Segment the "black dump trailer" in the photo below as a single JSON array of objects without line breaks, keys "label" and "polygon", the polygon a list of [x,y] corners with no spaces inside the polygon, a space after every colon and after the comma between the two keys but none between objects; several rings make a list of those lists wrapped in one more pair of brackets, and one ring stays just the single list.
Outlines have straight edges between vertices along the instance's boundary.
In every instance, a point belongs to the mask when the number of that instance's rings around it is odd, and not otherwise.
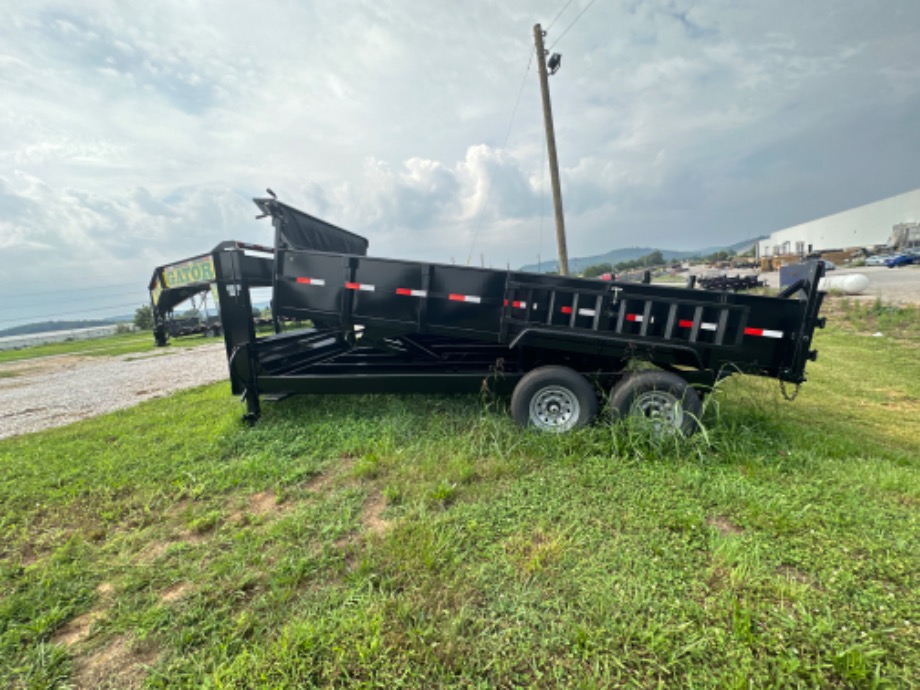
[{"label": "black dump trailer", "polygon": [[[269,197],[253,201],[274,224],[274,248],[226,241],[207,255],[217,288],[233,392],[246,400],[246,419],[253,422],[260,416],[260,398],[279,399],[293,394],[480,392],[511,393],[511,413],[520,424],[558,433],[587,424],[597,415],[602,398],[614,419],[632,414],[650,419],[655,428],[693,433],[700,410],[700,397],[720,379],[739,372],[776,378],[791,385],[804,382],[806,362],[818,354],[811,348],[814,329],[825,325],[818,315],[823,295],[817,288],[824,266],[815,261],[807,276],[774,297],[638,283],[596,280],[369,257],[367,240]],[[250,289],[271,286],[274,334],[258,337],[253,324]],[[284,319],[312,322],[313,328],[282,331]]]}]

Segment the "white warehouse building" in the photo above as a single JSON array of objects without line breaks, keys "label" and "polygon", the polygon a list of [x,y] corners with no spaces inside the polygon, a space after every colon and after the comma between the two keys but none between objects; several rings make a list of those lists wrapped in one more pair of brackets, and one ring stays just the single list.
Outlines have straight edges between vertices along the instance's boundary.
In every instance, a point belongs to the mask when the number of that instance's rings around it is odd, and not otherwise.
[{"label": "white warehouse building", "polygon": [[812,252],[857,247],[869,247],[888,243],[896,226],[909,227],[911,238],[920,239],[920,188],[895,196],[777,231],[757,244],[758,256],[763,257],[794,254],[804,256]]}]

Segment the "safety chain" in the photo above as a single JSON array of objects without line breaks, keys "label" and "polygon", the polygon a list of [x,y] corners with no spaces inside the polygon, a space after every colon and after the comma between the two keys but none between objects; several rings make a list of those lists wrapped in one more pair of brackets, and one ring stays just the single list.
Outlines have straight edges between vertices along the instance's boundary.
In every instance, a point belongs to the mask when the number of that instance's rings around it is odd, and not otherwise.
[{"label": "safety chain", "polygon": [[494,365],[490,365],[489,370],[489,376],[485,377],[482,381],[480,394],[484,396],[491,394],[489,383],[490,380],[496,380],[496,381],[504,376],[504,371],[505,359],[500,357],[496,361]]},{"label": "safety chain", "polygon": [[788,393],[786,389],[786,382],[780,379],[780,386],[781,392],[785,400],[790,402],[794,401],[799,393],[801,385],[800,383],[796,383],[795,389],[791,396]]}]

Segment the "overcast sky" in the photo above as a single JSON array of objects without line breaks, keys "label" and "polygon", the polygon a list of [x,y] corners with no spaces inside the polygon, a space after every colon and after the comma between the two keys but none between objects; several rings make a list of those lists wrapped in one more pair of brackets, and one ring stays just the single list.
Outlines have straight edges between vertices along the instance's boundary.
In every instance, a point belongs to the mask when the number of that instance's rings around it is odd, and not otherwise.
[{"label": "overcast sky", "polygon": [[566,0],[433,2],[398,0],[169,2],[0,0],[0,330],[20,321],[128,313],[145,300],[145,286],[154,266],[203,252],[225,239],[271,243],[271,227],[249,200],[270,186],[282,200],[368,237],[372,255],[461,263],[484,254],[488,265],[513,267],[556,256],[537,72],[531,59],[534,23],[548,27],[547,44],[563,55],[561,71],[550,78],[571,257],[627,246],[691,249],[734,242],[920,187],[920,3],[916,0],[776,0],[756,3],[731,0]]}]

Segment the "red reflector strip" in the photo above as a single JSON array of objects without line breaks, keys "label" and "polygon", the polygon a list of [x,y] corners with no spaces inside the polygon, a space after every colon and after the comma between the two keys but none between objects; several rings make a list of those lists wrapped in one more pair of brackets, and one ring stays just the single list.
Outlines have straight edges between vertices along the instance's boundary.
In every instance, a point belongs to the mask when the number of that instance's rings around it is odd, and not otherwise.
[{"label": "red reflector strip", "polygon": [[[704,322],[700,323],[700,330],[717,331],[717,324],[713,323]],[[693,328],[693,321],[689,320],[679,320],[678,326],[682,328]]]},{"label": "red reflector strip", "polygon": [[479,304],[481,301],[481,297],[477,296],[456,294],[449,294],[449,300],[454,301],[465,302]]},{"label": "red reflector strip", "polygon": [[345,282],[345,288],[347,289],[365,291],[374,291],[376,286],[369,284],[365,284],[353,282]]},{"label": "red reflector strip", "polygon": [[[596,312],[592,309],[583,309],[578,309],[578,315],[583,316],[594,316]],[[565,306],[561,307],[561,313],[569,315],[573,313],[573,308],[570,306]]]},{"label": "red reflector strip", "polygon": [[[625,320],[633,322],[641,322],[644,320],[644,316],[640,314],[631,314],[627,313],[625,316]],[[650,318],[650,323],[654,323],[654,317]]]},{"label": "red reflector strip", "polygon": [[782,338],[784,335],[782,331],[754,328],[744,328],[744,335],[774,338]]},{"label": "red reflector strip", "polygon": [[324,279],[311,278],[303,277],[297,277],[295,281],[299,284],[304,284],[322,286],[326,285]]},{"label": "red reflector strip", "polygon": [[428,293],[424,290],[420,290],[403,288],[396,288],[396,294],[405,296],[422,297],[427,297]]}]

